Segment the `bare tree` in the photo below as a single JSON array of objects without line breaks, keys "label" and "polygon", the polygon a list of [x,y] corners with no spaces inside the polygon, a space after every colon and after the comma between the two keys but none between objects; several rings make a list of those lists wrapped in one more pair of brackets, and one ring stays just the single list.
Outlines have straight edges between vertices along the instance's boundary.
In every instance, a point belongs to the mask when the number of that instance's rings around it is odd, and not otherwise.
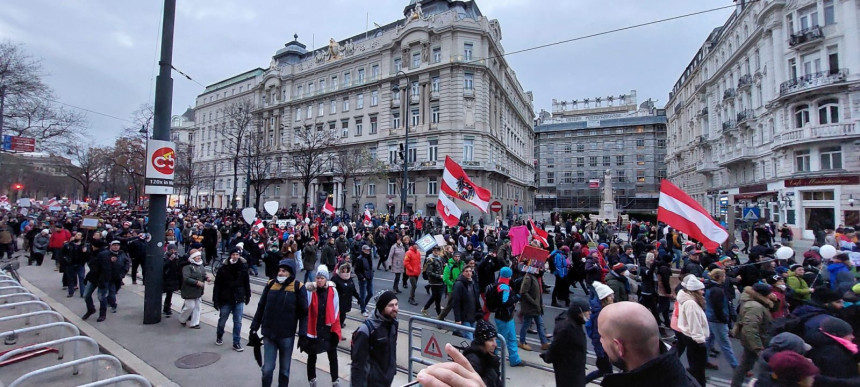
[{"label": "bare tree", "polygon": [[83,198],[88,198],[92,187],[103,173],[105,173],[105,166],[103,160],[105,153],[103,148],[92,147],[85,143],[80,142],[69,145],[69,155],[71,159],[71,163],[64,165],[63,172],[81,186]]},{"label": "bare tree", "polygon": [[[353,197],[357,208],[361,194],[362,186],[358,184],[360,177],[366,177],[373,180],[387,175],[388,167],[385,163],[373,157],[366,149],[354,148],[339,150],[333,161],[334,174],[340,178],[343,184],[344,192],[347,190],[348,183],[351,179],[352,186],[356,188],[353,192]],[[346,212],[346,194],[344,193],[343,211]]]},{"label": "bare tree", "polygon": [[[338,145],[340,138],[334,131],[325,129],[320,124],[315,127],[304,127],[295,129],[295,148],[290,155],[290,162],[296,175],[302,184],[304,189],[304,197],[303,206],[308,203],[309,195],[309,189],[311,182],[327,171],[327,164],[332,158],[332,149]],[[303,212],[307,209],[302,208]]]},{"label": "bare tree", "polygon": [[0,41],[0,96],[3,134],[34,138],[39,142],[40,150],[63,154],[68,144],[73,143],[84,135],[85,115],[70,111],[58,106],[54,101],[53,90],[42,81],[42,69],[40,63],[25,52],[21,46],[8,41]]},{"label": "bare tree", "polygon": [[247,133],[244,149],[241,156],[242,163],[246,169],[249,179],[250,184],[254,190],[254,207],[260,209],[260,198],[267,188],[276,181],[275,175],[280,169],[281,157],[275,158],[271,150],[272,144],[267,144],[264,132],[260,129]]},{"label": "bare tree", "polygon": [[178,191],[178,195],[182,195],[183,189],[185,190],[186,198],[185,203],[188,205],[192,188],[198,187],[199,173],[199,163],[194,161],[192,151],[193,147],[189,144],[182,142],[176,144],[177,153],[185,156],[176,159],[175,177],[174,184]]},{"label": "bare tree", "polygon": [[232,206],[235,210],[237,204],[235,200],[237,194],[239,167],[246,138],[253,128],[254,116],[252,112],[254,106],[250,98],[232,102],[225,107],[221,113],[224,119],[222,125],[216,125],[218,131],[221,136],[226,142],[226,147],[221,151],[233,162],[233,181],[237,183],[233,185],[232,198],[234,199]]},{"label": "bare tree", "polygon": [[144,140],[140,135],[132,137],[121,137],[117,138],[108,159],[115,170],[129,186],[129,203],[137,203],[137,199],[140,195],[144,184],[145,168],[145,156],[146,154]]}]

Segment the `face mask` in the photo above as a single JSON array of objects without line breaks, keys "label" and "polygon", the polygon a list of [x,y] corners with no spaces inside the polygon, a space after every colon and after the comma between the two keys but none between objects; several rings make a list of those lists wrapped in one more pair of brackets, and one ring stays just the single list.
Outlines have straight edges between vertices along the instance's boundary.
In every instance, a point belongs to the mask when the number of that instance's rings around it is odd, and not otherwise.
[{"label": "face mask", "polygon": [[286,276],[277,276],[277,281],[280,283],[286,282],[287,278]]},{"label": "face mask", "polygon": [[786,291],[786,285],[782,284],[784,285],[777,285],[778,288],[784,291],[785,289]]}]

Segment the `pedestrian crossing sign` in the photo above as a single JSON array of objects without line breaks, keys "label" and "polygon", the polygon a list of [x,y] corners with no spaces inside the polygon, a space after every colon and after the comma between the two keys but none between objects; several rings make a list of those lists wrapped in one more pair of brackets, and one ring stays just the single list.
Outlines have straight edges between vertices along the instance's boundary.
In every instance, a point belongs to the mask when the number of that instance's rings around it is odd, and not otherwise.
[{"label": "pedestrian crossing sign", "polygon": [[743,208],[743,220],[746,221],[754,222],[759,220],[760,218],[759,212],[759,208],[755,207],[747,207]]}]

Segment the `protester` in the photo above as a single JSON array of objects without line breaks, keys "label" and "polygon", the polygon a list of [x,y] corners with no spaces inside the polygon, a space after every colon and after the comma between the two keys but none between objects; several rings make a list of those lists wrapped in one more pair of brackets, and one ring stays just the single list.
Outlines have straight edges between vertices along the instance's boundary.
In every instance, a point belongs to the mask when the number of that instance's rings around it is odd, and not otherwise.
[{"label": "protester", "polygon": [[783,332],[774,336],[770,341],[768,347],[761,352],[754,366],[754,378],[758,380],[769,380],[773,371],[768,363],[773,355],[783,351],[792,351],[802,355],[806,354],[812,348],[809,344],[805,343],[803,339],[793,333],[787,332]]},{"label": "protester", "polygon": [[860,382],[859,376],[857,359],[858,349],[851,325],[837,317],[827,317],[821,321],[818,332],[811,334],[807,342],[813,347],[807,355],[820,370],[822,376],[844,379],[855,379],[856,382]]},{"label": "protester", "polygon": [[215,278],[212,299],[215,309],[219,310],[219,318],[216,333],[215,345],[221,345],[227,318],[233,313],[233,335],[232,348],[239,353],[243,351],[240,341],[240,337],[244,307],[250,302],[251,293],[247,261],[241,257],[238,249],[234,248],[230,253],[229,257],[218,270]]},{"label": "protester", "polygon": [[391,385],[396,372],[396,349],[398,333],[398,326],[397,316],[399,308],[397,296],[393,291],[386,291],[379,294],[376,298],[376,308],[373,315],[353,333],[351,351],[351,387],[387,387]]},{"label": "protester", "polygon": [[513,343],[518,343],[516,329],[513,319],[518,295],[511,290],[510,281],[512,275],[512,271],[510,267],[502,267],[499,272],[499,278],[495,288],[499,298],[499,306],[492,311],[494,314],[494,322],[499,334],[504,338],[508,348],[510,366],[515,367],[522,366],[523,363],[518,354],[518,346]]},{"label": "protester", "polygon": [[342,263],[337,269],[337,275],[331,278],[331,280],[335,285],[339,301],[339,317],[341,328],[345,327],[345,320],[348,312],[352,310],[352,299],[359,300],[359,297],[354,280],[352,278],[351,265],[348,263]]},{"label": "protester", "polygon": [[786,387],[812,387],[815,381],[815,376],[819,374],[820,370],[808,359],[795,352],[786,350],[773,355],[767,363],[772,372],[766,379],[760,379],[755,383],[755,387],[769,387],[773,386]]},{"label": "protester", "polygon": [[678,356],[682,355],[686,351],[689,366],[688,370],[702,387],[706,384],[705,370],[708,357],[706,343],[709,333],[708,321],[705,313],[704,284],[695,274],[689,274],[683,279],[682,288],[678,293],[676,307],[678,308],[677,317]]},{"label": "protester", "polygon": [[182,326],[187,326],[193,329],[199,329],[201,300],[204,290],[205,284],[209,279],[203,265],[202,252],[199,250],[193,250],[189,257],[189,264],[182,268],[183,280],[180,292],[184,302],[179,317],[179,321]]},{"label": "protester", "polygon": [[539,280],[535,274],[529,271],[525,275],[522,281],[520,292],[520,310],[523,316],[523,323],[520,329],[519,336],[519,347],[527,351],[532,351],[531,347],[526,342],[526,336],[528,328],[533,320],[537,327],[537,332],[541,345],[541,350],[545,350],[549,348],[549,343],[546,337],[543,320],[544,310],[542,300],[542,292]]},{"label": "protester", "polygon": [[586,331],[591,339],[596,358],[596,365],[597,369],[589,373],[585,378],[585,384],[589,383],[595,379],[605,376],[613,372],[611,361],[602,345],[601,337],[599,333],[599,328],[598,319],[602,310],[607,306],[614,303],[614,292],[607,286],[595,281],[592,285],[596,297],[590,298],[590,317],[585,326]]},{"label": "protester", "polygon": [[424,317],[428,316],[427,310],[431,305],[435,304],[436,316],[441,315],[441,302],[442,292],[445,286],[443,277],[444,275],[444,268],[443,259],[439,256],[441,249],[437,246],[432,249],[432,254],[425,259],[423,271],[429,283],[428,285],[431,292],[431,296],[420,312]]},{"label": "protester", "polygon": [[[454,283],[451,302],[451,307],[454,313],[455,324],[475,328],[476,321],[482,318],[480,291],[478,289],[476,281],[473,278],[474,270],[472,266],[465,266],[458,280]],[[473,340],[473,334],[469,331],[462,331],[461,333],[467,340]]]},{"label": "protester", "polygon": [[496,346],[496,329],[489,323],[483,320],[478,320],[475,327],[474,336],[469,347],[464,350],[463,354],[468,360],[475,372],[479,374],[483,382],[486,387],[499,387],[504,385],[500,375],[500,358],[495,354]]},{"label": "protester", "polygon": [[359,285],[359,304],[363,317],[369,317],[366,307],[370,299],[373,295],[373,277],[374,275],[372,263],[371,248],[369,245],[362,245],[360,254],[353,260],[354,268],[354,272],[358,279]]},{"label": "protester", "polygon": [[[410,247],[404,242],[408,240],[408,236],[403,237],[398,239],[394,245],[390,248],[387,261],[390,263],[391,272],[395,274],[393,286],[393,291],[397,294],[401,293],[400,289],[401,277],[404,271],[404,261],[406,254],[406,250]],[[404,287],[406,278],[404,276],[403,281]]]},{"label": "protester", "polygon": [[169,244],[164,257],[163,270],[163,291],[165,294],[163,306],[163,312],[164,316],[169,318],[172,314],[172,298],[175,291],[180,290],[183,281],[182,272],[182,266],[187,263],[187,260],[181,259],[177,253],[177,246],[174,244]]},{"label": "protester", "polygon": [[335,284],[329,281],[330,277],[328,269],[325,265],[320,265],[316,273],[314,283],[305,284],[308,311],[307,320],[307,329],[305,334],[299,336],[299,348],[308,354],[307,369],[308,379],[310,387],[316,387],[316,365],[318,354],[326,353],[329,361],[329,368],[333,387],[338,387],[338,370],[337,347],[342,335],[339,317],[340,302],[338,293],[335,289]]},{"label": "protester", "polygon": [[751,287],[746,288],[741,296],[740,303],[740,310],[737,323],[734,328],[735,336],[740,338],[743,350],[740,363],[734,370],[731,385],[735,387],[741,386],[747,374],[752,368],[768,341],[767,335],[772,318],[769,310],[773,307],[775,296],[771,296],[771,287],[763,283],[757,283]]},{"label": "protester", "polygon": [[587,345],[585,333],[583,327],[590,318],[591,312],[589,303],[586,299],[575,297],[568,308],[567,313],[559,316],[556,320],[553,339],[548,350],[541,355],[544,361],[553,365],[556,386],[582,387],[586,385],[585,378]]},{"label": "protester", "polygon": [[[418,306],[418,302],[414,299],[418,281],[418,278],[421,274],[421,255],[416,244],[412,244],[409,248],[405,255],[404,263],[405,275],[409,282],[410,293],[408,303],[414,306]],[[396,283],[396,277],[395,279],[395,285]]]},{"label": "protester", "polygon": [[[725,271],[721,269],[714,269],[709,272],[709,279],[705,281],[706,316],[710,333],[707,340],[707,348],[713,349],[714,342],[717,342],[723,355],[732,369],[738,366],[738,362],[735,356],[732,345],[729,338],[729,325],[731,321],[731,308],[726,291],[725,282],[726,278]],[[709,363],[705,366],[710,369],[717,369],[718,367],[714,364]]]}]

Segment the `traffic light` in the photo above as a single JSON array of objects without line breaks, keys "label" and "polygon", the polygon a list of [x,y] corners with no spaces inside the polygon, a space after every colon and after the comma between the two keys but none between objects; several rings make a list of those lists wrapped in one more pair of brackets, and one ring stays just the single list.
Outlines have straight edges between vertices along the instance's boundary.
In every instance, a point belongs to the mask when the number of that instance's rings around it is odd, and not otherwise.
[{"label": "traffic light", "polygon": [[19,183],[13,183],[12,188],[13,190],[17,191],[21,191],[23,188],[24,187],[23,184]]}]

